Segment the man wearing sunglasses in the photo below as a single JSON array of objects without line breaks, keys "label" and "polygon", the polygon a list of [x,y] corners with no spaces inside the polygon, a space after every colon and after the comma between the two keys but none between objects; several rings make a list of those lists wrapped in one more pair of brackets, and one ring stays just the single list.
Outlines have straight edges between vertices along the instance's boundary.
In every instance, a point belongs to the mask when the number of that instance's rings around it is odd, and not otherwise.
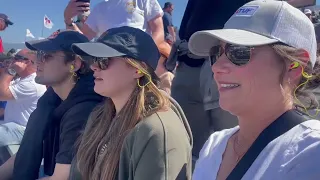
[{"label": "man wearing sunglasses", "polygon": [[[72,159],[76,152],[76,142],[88,119],[89,115],[95,106],[104,99],[93,91],[94,81],[93,74],[88,64],[81,60],[81,58],[72,52],[71,47],[72,43],[82,43],[90,41],[85,36],[78,32],[70,30],[63,31],[58,30],[47,39],[28,42],[26,42],[26,46],[30,49],[37,52],[37,75],[35,79],[37,83],[49,86],[48,90],[39,100],[37,108],[32,114],[29,120],[24,136],[17,154],[9,159],[0,169],[0,180],[14,179],[15,180],[33,180],[39,178],[39,168],[41,173],[40,178],[55,180],[67,180],[69,176],[70,166]],[[41,166],[42,158],[44,164]]]},{"label": "man wearing sunglasses", "polygon": [[[11,63],[0,76],[0,101],[7,101],[7,103],[4,114],[4,121],[0,123],[0,147],[12,144],[18,144],[21,142],[25,129],[27,123],[30,115],[36,107],[37,101],[43,94],[46,90],[45,86],[40,85],[35,82],[36,70],[35,66],[33,62],[37,56],[26,49],[20,51],[12,58]],[[14,80],[14,78],[17,74],[18,78]]]}]

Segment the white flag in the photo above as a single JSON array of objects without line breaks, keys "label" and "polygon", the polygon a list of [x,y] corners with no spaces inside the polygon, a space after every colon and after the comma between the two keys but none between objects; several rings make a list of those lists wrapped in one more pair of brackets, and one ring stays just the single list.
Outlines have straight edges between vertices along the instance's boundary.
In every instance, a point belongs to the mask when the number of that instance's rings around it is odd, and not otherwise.
[{"label": "white flag", "polygon": [[50,19],[49,19],[47,15],[45,15],[44,18],[44,27],[49,28],[47,29],[52,29],[53,25],[54,25]]},{"label": "white flag", "polygon": [[26,29],[26,37],[36,38],[34,36],[29,29]]}]

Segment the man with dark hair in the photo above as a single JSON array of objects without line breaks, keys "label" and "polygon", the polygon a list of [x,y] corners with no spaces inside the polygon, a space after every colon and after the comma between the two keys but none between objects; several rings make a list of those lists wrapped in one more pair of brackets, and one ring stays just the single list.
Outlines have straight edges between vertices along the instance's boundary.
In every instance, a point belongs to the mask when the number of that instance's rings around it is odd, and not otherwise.
[{"label": "man with dark hair", "polygon": [[172,13],[174,9],[174,7],[172,3],[170,2],[166,2],[163,9],[164,13],[162,19],[163,19],[164,33],[166,41],[170,44],[172,44],[176,39],[176,35],[174,26],[172,20]]},{"label": "man with dark hair", "polygon": [[82,43],[90,41],[85,36],[80,33],[75,31],[68,30],[66,31],[58,31],[52,34],[49,38],[42,40],[26,42],[26,46],[37,53],[37,71],[36,82],[50,87],[44,95],[39,99],[37,107],[30,117],[21,145],[17,154],[10,158],[5,164],[0,167],[1,180],[13,179],[18,180],[22,179],[27,180],[31,180],[38,179],[40,165],[43,157],[44,167],[44,173],[46,177],[43,179],[58,180],[68,180],[70,165],[76,151],[76,142],[81,132],[85,126],[89,115],[95,106],[103,100],[101,96],[95,93],[93,89],[94,85],[94,80],[92,72],[87,64],[77,55],[72,52],[71,47],[73,43]]}]

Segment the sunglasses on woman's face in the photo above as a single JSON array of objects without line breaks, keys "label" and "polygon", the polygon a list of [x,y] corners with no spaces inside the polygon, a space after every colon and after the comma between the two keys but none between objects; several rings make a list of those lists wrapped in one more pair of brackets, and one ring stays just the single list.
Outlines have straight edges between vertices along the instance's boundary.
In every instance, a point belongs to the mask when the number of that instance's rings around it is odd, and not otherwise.
[{"label": "sunglasses on woman's face", "polygon": [[251,57],[251,52],[254,47],[246,46],[234,45],[230,44],[226,44],[225,47],[221,46],[221,45],[213,47],[210,54],[211,63],[214,64],[220,56],[224,53],[231,63],[232,62],[234,65],[239,66],[245,65],[250,61]]},{"label": "sunglasses on woman's face", "polygon": [[[106,70],[108,67],[110,59],[108,58],[103,58],[93,57],[89,59],[88,60],[89,65],[94,65],[98,67],[98,68],[102,70]],[[83,58],[86,59],[86,57]]]}]

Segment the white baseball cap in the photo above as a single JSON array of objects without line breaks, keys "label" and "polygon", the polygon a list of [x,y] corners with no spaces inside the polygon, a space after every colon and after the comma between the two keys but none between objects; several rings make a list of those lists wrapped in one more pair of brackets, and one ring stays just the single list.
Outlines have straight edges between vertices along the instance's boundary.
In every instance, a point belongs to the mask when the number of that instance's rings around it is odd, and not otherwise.
[{"label": "white baseball cap", "polygon": [[258,46],[271,44],[281,42],[295,48],[306,50],[309,54],[312,67],[315,65],[316,59],[316,53],[317,45],[314,27],[312,23],[303,12],[284,1],[266,0],[256,0],[248,3],[238,9],[226,23],[223,29],[199,31],[192,35],[189,40],[189,50],[194,54],[198,56],[209,56],[211,48],[214,46],[219,45],[220,41],[223,41],[231,44],[247,46]]},{"label": "white baseball cap", "polygon": [[312,11],[309,9],[305,9],[304,12],[304,14],[308,15],[306,14],[312,14]]}]

